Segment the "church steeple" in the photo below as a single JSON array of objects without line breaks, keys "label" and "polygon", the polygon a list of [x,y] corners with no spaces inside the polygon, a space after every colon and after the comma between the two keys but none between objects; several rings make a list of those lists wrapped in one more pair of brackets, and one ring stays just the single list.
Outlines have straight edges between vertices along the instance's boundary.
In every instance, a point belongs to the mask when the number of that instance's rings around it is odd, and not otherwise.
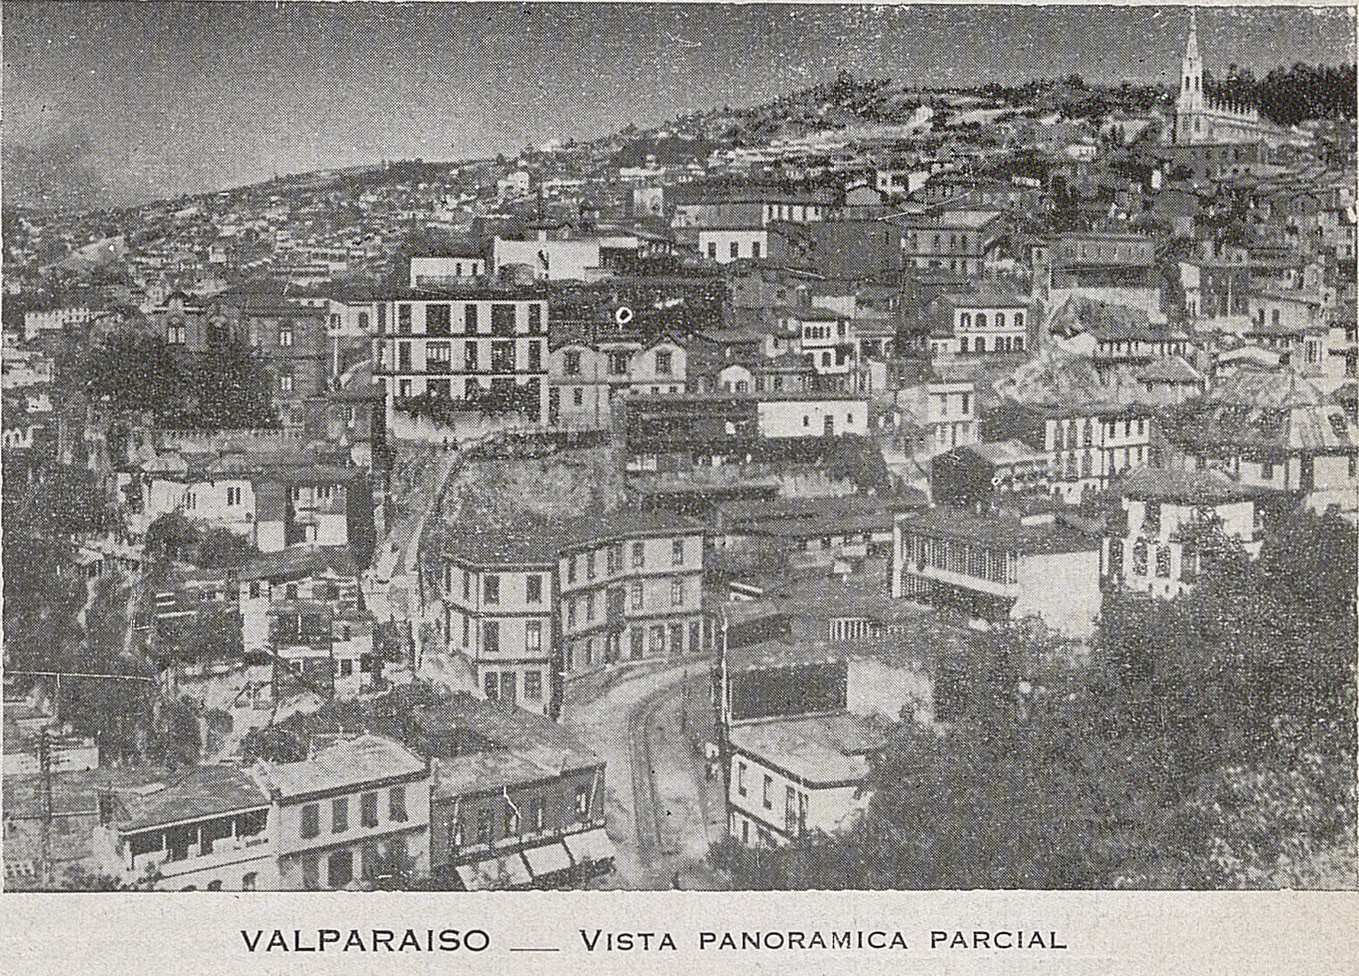
[{"label": "church steeple", "polygon": [[1192,111],[1203,108],[1204,98],[1202,89],[1203,67],[1198,48],[1196,8],[1191,8],[1191,19],[1186,49],[1182,61],[1180,94],[1177,101],[1180,111]]}]

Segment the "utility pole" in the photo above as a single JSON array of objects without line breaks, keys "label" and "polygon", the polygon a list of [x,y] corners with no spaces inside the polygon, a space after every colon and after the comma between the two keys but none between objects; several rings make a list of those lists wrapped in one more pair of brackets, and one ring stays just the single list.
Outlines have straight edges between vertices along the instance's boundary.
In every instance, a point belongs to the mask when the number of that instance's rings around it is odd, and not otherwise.
[{"label": "utility pole", "polygon": [[52,863],[53,855],[51,838],[53,815],[51,753],[51,742],[49,729],[43,728],[39,742],[39,757],[41,777],[40,796],[41,824],[41,853],[44,887],[49,890],[53,887],[53,870]]}]

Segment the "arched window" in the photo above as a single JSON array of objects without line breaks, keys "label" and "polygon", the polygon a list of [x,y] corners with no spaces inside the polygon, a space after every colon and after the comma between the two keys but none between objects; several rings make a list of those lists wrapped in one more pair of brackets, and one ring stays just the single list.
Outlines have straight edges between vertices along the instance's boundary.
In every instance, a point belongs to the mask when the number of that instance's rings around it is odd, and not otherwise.
[{"label": "arched window", "polygon": [[975,352],[985,352],[986,348],[986,341],[984,337],[978,335],[975,342]]},{"label": "arched window", "polygon": [[1132,569],[1133,575],[1140,576],[1146,576],[1148,565],[1148,544],[1144,539],[1140,539],[1134,544],[1133,551],[1133,564]]},{"label": "arched window", "polygon": [[1081,466],[1083,478],[1089,478],[1092,474],[1092,457],[1091,452],[1087,450],[1083,453]]},{"label": "arched window", "polygon": [[1092,445],[1093,441],[1093,428],[1091,419],[1087,418],[1084,423],[1083,430],[1083,446],[1088,447]]},{"label": "arched window", "polygon": [[987,324],[987,316],[983,313],[979,312],[976,317],[977,328],[986,328]]},{"label": "arched window", "polygon": [[971,327],[971,313],[967,312],[962,312],[960,316],[960,321],[961,327],[965,329]]},{"label": "arched window", "polygon": [[1014,315],[1014,328],[1024,328],[1024,316],[1023,312],[1016,312]]},{"label": "arched window", "polygon": [[1005,313],[996,313],[995,323],[997,328],[1004,328],[1006,324]]}]

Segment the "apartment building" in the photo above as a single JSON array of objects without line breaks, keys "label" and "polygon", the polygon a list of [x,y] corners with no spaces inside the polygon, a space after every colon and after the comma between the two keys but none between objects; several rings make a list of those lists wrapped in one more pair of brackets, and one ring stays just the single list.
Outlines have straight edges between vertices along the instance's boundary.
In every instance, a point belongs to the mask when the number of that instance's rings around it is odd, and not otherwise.
[{"label": "apartment building", "polygon": [[576,523],[560,545],[557,558],[563,673],[570,676],[619,661],[700,653],[704,650],[702,591],[704,529],[690,520],[664,511],[628,510],[613,512],[596,524]]},{"label": "apartment building", "polygon": [[1136,404],[1090,403],[1072,405],[1049,413],[1045,421],[1045,447],[1050,459],[1050,470],[1054,494],[1067,503],[1077,503],[1086,493],[1106,490],[1117,474],[1152,461],[1152,427],[1154,418],[1149,408]]},{"label": "apartment building", "polygon": [[1101,605],[1099,582],[1100,540],[1051,521],[1025,520],[1011,513],[977,514],[966,510],[941,507],[898,516],[894,541],[893,595],[961,613],[970,620],[995,624],[1038,616],[1048,627],[1073,637],[1090,637]]},{"label": "apartment building", "polygon": [[615,851],[605,832],[605,762],[560,726],[520,711],[504,710],[466,695],[456,695],[433,709],[420,711],[413,717],[423,749],[432,756],[431,842],[431,875],[465,890],[577,887],[612,869]]},{"label": "apartment building", "polygon": [[621,660],[698,653],[705,644],[702,626],[703,529],[695,522],[667,512],[620,509],[597,519],[550,520],[527,517],[452,534],[444,542],[441,570],[447,644],[471,663],[484,696],[554,718],[559,710],[562,677],[600,668]]},{"label": "apartment building", "polygon": [[[455,413],[514,413],[531,423],[540,423],[548,414],[548,311],[546,299],[533,293],[467,289],[442,292],[408,292],[380,300],[377,304],[379,355],[373,378],[383,389],[388,428],[398,437],[416,415],[432,418],[436,425],[451,426]],[[412,407],[413,402],[425,405],[427,411]]]},{"label": "apartment building", "polygon": [[904,217],[893,222],[898,229],[903,269],[940,270],[969,276],[981,274],[986,260],[994,254],[1004,228],[1003,212],[995,210],[949,209]]},{"label": "apartment building", "polygon": [[1033,325],[1027,297],[988,282],[979,282],[965,291],[947,292],[939,296],[925,311],[930,320],[932,353],[964,357],[1003,353],[1021,353],[1033,346],[1029,331]]},{"label": "apartment building", "polygon": [[525,517],[509,523],[468,526],[464,531],[446,533],[441,569],[447,643],[473,666],[475,680],[487,699],[515,705],[540,714],[555,716],[560,701],[560,664],[556,629],[557,587],[555,576],[561,525]]}]

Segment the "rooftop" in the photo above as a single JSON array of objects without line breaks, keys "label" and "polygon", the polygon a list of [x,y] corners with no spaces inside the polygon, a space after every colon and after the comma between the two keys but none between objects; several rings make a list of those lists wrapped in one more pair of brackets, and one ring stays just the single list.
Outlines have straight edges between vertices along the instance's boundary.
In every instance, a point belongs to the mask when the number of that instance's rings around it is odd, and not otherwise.
[{"label": "rooftop", "polygon": [[354,738],[341,738],[306,760],[293,763],[264,763],[261,767],[268,783],[286,799],[334,789],[353,788],[376,781],[424,774],[427,769],[423,760],[395,741],[366,733]]},{"label": "rooftop", "polygon": [[124,811],[123,816],[115,818],[116,825],[123,831],[131,831],[217,816],[247,809],[259,809],[269,806],[269,797],[247,772],[237,767],[222,765],[204,765],[194,767],[184,775],[156,791],[137,794],[121,794],[119,798]]},{"label": "rooftop", "polygon": [[765,760],[793,774],[806,783],[824,786],[854,783],[864,780],[869,771],[868,755],[882,748],[888,740],[883,728],[871,720],[848,714],[787,719],[734,726],[730,732],[731,743],[737,749]]},{"label": "rooftop", "polygon": [[1099,549],[1099,540],[1058,524],[1025,524],[1017,517],[1009,513],[979,514],[963,509],[941,506],[904,515],[897,519],[904,531],[915,531],[930,536],[962,539],[991,547],[1017,551],[1023,554],[1035,554],[1094,551]]},{"label": "rooftop", "polygon": [[1233,481],[1221,472],[1202,470],[1198,471],[1144,466],[1130,471],[1123,479],[1122,492],[1125,497],[1133,499],[1151,499],[1202,504],[1246,500],[1257,496],[1257,491]]}]

